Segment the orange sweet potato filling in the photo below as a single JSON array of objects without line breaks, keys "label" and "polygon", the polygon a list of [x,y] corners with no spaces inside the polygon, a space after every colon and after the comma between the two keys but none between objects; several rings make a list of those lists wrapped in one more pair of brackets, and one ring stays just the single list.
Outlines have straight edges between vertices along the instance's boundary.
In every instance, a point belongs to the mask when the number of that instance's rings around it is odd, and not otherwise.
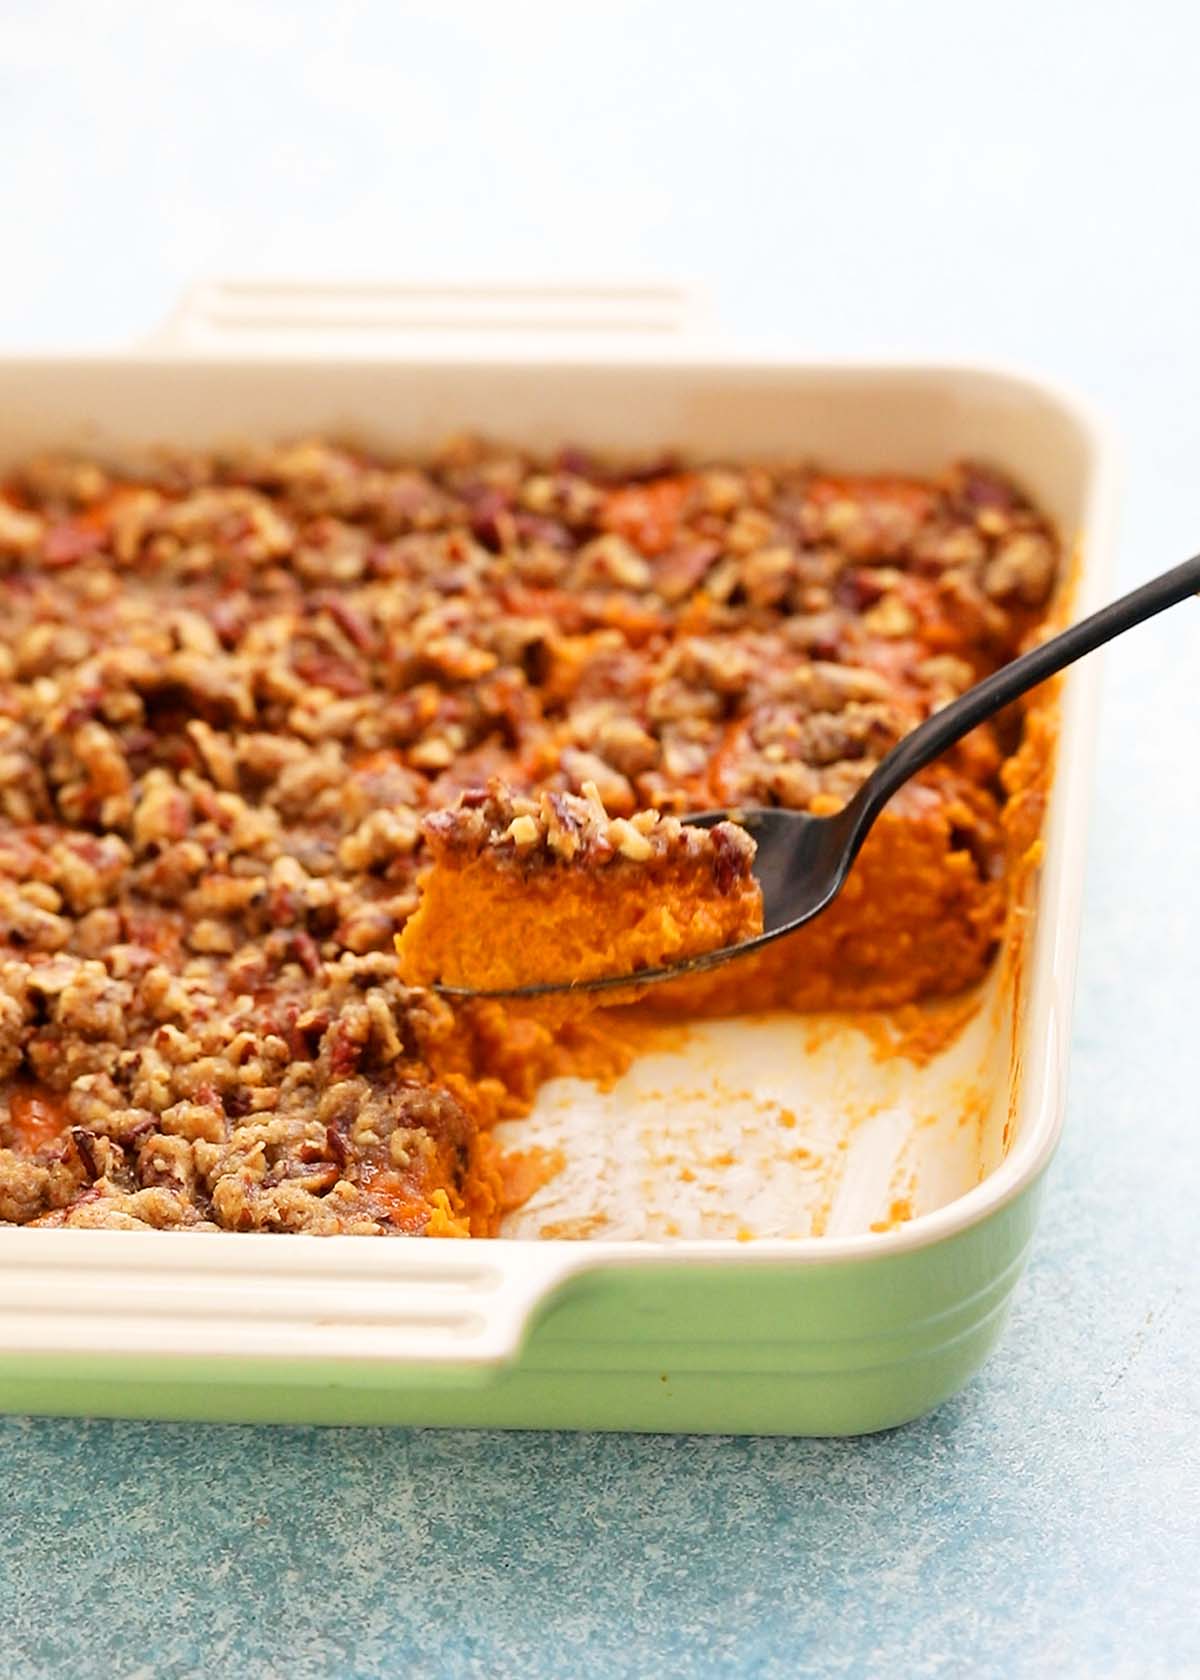
[{"label": "orange sweet potato filling", "polygon": [[399,945],[402,978],[413,985],[441,984],[497,992],[529,985],[587,980],[666,965],[735,943],[761,930],[761,898],[751,886],[732,898],[705,893],[701,871],[656,872],[648,881],[564,870],[516,880],[485,858],[456,869],[448,863],[437,864],[423,882],[421,905],[407,924]]}]

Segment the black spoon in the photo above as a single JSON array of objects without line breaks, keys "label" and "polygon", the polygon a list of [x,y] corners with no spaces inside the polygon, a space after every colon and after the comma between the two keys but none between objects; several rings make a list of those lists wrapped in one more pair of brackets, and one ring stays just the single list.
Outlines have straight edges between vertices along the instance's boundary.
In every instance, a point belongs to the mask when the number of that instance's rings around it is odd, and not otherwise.
[{"label": "black spoon", "polygon": [[828,818],[777,808],[706,811],[682,820],[706,828],[726,819],[740,823],[758,842],[754,870],[763,894],[763,932],[741,943],[694,957],[674,966],[573,982],[542,984],[495,992],[479,992],[464,988],[438,987],[444,995],[531,997],[571,991],[596,991],[634,984],[640,987],[708,970],[792,932],[826,908],[838,894],[870,828],[893,795],[909,779],[982,722],[1052,675],[1119,635],[1200,590],[1200,554],[1143,585],[999,669],[910,732],[883,759],[843,809]]}]

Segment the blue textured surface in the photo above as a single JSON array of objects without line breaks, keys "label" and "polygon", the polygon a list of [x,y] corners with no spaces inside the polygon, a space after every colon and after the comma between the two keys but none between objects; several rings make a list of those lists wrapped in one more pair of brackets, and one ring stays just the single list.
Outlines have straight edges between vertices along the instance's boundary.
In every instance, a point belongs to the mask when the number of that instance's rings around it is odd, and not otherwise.
[{"label": "blue textured surface", "polygon": [[[270,1430],[0,1419],[0,1668],[6,1676],[425,1676],[990,1675],[1178,1676],[1199,1674],[1198,1327],[1200,844],[1200,619],[1186,607],[1110,654],[1067,1138],[1053,1173],[1036,1254],[1002,1350],[968,1392],[933,1418],[883,1439],[842,1443]],[[0,316],[9,342],[104,341],[145,329],[195,271],[418,273],[668,272],[708,277],[733,328],[788,332],[804,349],[1014,358],[1088,390],[1117,418],[1130,458],[1122,581],[1159,569],[1200,543],[1200,362],[1192,88],[1200,19],[1187,4],[1092,4],[1020,0],[971,19],[949,0],[870,6],[716,7],[662,8],[351,6],[343,40],[317,5],[105,6],[16,0],[0,36],[0,141],[23,166],[5,174]]]}]

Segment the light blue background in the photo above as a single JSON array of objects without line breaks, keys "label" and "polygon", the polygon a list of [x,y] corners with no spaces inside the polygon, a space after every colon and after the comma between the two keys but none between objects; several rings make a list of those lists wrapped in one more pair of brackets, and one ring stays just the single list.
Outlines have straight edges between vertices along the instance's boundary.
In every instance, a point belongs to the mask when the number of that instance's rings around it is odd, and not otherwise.
[{"label": "light blue background", "polygon": [[[1113,648],[1108,660],[1068,1131],[1051,1183],[1036,1254],[1004,1346],[980,1379],[932,1419],[881,1439],[843,1443],[268,1430],[0,1419],[0,1667],[6,1675],[227,1676],[1021,1675],[1200,1675],[1197,1260],[1200,1195],[1200,608],[1186,606]],[[1109,411],[1125,441],[1127,474],[1121,581],[1131,583],[1200,547],[1200,227],[1196,84],[1200,15],[1191,4],[1013,0],[1002,8],[943,3],[497,5],[6,3],[0,15],[0,341],[23,346],[123,342],[150,327],[195,274],[701,277],[733,331],[784,336],[811,353],[890,352],[1012,359],[1074,385]]]}]

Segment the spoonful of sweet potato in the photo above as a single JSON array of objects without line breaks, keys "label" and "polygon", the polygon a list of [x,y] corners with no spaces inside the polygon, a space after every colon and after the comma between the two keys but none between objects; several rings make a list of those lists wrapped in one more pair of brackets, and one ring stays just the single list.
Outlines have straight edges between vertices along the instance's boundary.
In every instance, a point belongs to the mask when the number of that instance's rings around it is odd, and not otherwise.
[{"label": "spoonful of sweet potato", "polygon": [[522,798],[497,785],[461,796],[458,807],[427,818],[425,832],[432,859],[420,904],[397,940],[402,978],[454,997],[528,997],[644,987],[713,968],[792,932],[824,910],[837,896],[871,827],[900,786],[980,724],[1048,678],[1115,637],[1200,590],[1199,555],[1143,585],[997,670],[901,738],[843,808],[827,817],[779,808],[709,811],[678,819],[647,810],[632,818],[610,818],[594,788]]}]

